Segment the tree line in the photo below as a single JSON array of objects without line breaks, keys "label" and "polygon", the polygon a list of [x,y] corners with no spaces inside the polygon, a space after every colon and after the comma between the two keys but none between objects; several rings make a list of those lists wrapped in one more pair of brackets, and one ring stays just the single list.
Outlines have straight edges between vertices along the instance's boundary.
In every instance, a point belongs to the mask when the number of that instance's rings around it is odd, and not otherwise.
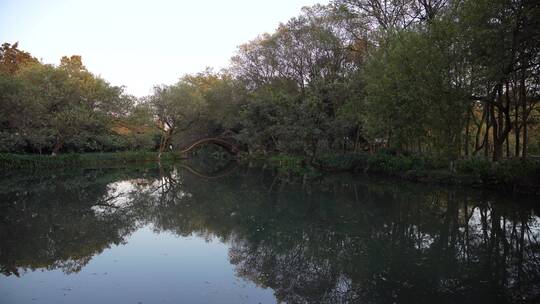
[{"label": "tree line", "polygon": [[[250,153],[298,155],[312,160],[322,155],[381,150],[402,154],[418,154],[450,159],[482,157],[497,161],[505,157],[523,157],[540,152],[540,133],[538,129],[540,114],[540,3],[532,0],[335,0],[329,4],[304,7],[299,15],[282,24],[272,33],[265,33],[239,47],[228,68],[218,72],[208,69],[200,73],[182,76],[176,84],[156,86],[150,96],[136,99],[88,72],[78,57],[63,57],[59,66],[43,65],[15,45],[4,44],[0,54],[0,102],[1,150],[20,152],[117,149],[176,149],[195,139],[212,136],[230,137],[243,144]],[[128,131],[118,132],[122,125]]]}]

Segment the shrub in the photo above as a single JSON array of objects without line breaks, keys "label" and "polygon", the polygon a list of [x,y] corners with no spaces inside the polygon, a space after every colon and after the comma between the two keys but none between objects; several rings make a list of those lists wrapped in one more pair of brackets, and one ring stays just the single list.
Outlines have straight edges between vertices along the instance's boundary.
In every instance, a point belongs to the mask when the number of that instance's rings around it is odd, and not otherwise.
[{"label": "shrub", "polygon": [[0,168],[5,169],[22,169],[44,167],[59,167],[64,166],[75,165],[80,163],[80,155],[74,154],[66,154],[53,157],[53,156],[38,155],[10,154],[0,154]]},{"label": "shrub", "polygon": [[492,164],[489,160],[481,158],[470,158],[472,159],[461,160],[456,163],[456,172],[460,174],[471,175],[477,178],[484,180],[491,176],[491,170]]},{"label": "shrub", "polygon": [[540,185],[540,161],[536,160],[509,159],[493,163],[485,159],[471,159],[467,160],[462,160],[457,163],[457,172],[461,174],[470,175],[480,180],[486,185],[497,185],[505,188],[510,189],[520,185]]},{"label": "shrub", "polygon": [[346,154],[340,154],[336,155],[330,154],[324,155],[318,158],[316,162],[319,166],[326,169],[337,170],[352,170],[356,171],[363,170],[367,166],[369,155],[362,153],[350,153]]},{"label": "shrub", "polygon": [[432,167],[428,160],[424,158],[412,155],[408,156],[403,155],[395,156],[390,154],[384,153],[378,153],[368,158],[368,165],[367,169],[369,172],[380,173],[395,175],[401,172],[412,170],[420,171],[422,170],[431,169]]},{"label": "shrub", "polygon": [[[157,160],[158,152],[117,152],[113,153],[98,153],[76,154],[63,154],[55,156],[45,155],[15,154],[0,154],[0,169],[4,170],[46,168],[74,166],[98,166],[108,164],[119,164],[153,161]],[[176,160],[176,156],[172,153],[164,153],[161,158],[161,161],[172,161]]]},{"label": "shrub", "polygon": [[498,183],[501,183],[507,186],[512,186],[519,184],[535,183],[536,185],[540,185],[540,161],[528,160],[512,159],[493,164],[491,175]]},{"label": "shrub", "polygon": [[269,162],[272,166],[276,167],[278,170],[290,172],[302,172],[304,167],[305,161],[303,157],[296,156],[290,155],[286,155],[280,154],[282,155],[278,155],[270,157]]},{"label": "shrub", "polygon": [[23,137],[18,134],[14,133],[6,132],[0,132],[0,152],[13,152],[20,151],[24,150],[26,146],[26,142]]}]

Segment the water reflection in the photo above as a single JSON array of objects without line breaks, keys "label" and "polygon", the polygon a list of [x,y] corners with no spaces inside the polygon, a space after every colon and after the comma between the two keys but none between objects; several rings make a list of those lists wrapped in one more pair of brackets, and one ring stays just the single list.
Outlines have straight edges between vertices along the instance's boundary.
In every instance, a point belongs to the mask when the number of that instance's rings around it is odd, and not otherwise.
[{"label": "water reflection", "polygon": [[80,271],[94,257],[112,245],[126,243],[133,232],[150,224],[156,232],[167,232],[182,236],[196,235],[208,239],[216,238],[229,245],[229,259],[238,276],[272,289],[278,301],[290,303],[476,303],[537,303],[540,299],[540,220],[537,205],[522,198],[497,198],[479,193],[406,184],[396,185],[391,181],[344,177],[333,177],[306,183],[258,169],[240,168],[219,179],[201,178],[200,173],[181,167],[147,167],[135,168],[81,170],[57,175],[13,176],[2,179],[0,191],[0,268],[5,276],[24,276],[25,272],[38,269],[60,269],[68,274]]}]

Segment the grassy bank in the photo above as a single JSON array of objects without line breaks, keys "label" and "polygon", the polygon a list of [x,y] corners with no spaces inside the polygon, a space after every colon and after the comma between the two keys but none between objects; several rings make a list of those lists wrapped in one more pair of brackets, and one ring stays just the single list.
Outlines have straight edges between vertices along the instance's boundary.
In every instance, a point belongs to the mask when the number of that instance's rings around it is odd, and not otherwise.
[{"label": "grassy bank", "polygon": [[348,154],[323,156],[310,163],[301,157],[282,155],[270,157],[268,162],[279,170],[293,174],[305,174],[316,176],[326,172],[351,171],[351,172],[396,177],[416,182],[422,182],[452,185],[462,185],[480,188],[488,188],[508,192],[540,195],[540,160],[532,160],[510,159],[494,163],[481,158],[454,161],[452,164],[438,159],[416,156],[394,155],[382,153],[378,154]]},{"label": "grassy bank", "polygon": [[[115,152],[113,153],[97,153],[75,154],[63,154],[54,156],[46,155],[20,154],[0,154],[0,169],[5,170],[28,169],[51,168],[57,168],[73,166],[97,166],[108,165],[149,162],[158,160],[158,152]],[[164,153],[161,157],[161,161],[169,162],[178,159],[178,155],[171,153]]]}]

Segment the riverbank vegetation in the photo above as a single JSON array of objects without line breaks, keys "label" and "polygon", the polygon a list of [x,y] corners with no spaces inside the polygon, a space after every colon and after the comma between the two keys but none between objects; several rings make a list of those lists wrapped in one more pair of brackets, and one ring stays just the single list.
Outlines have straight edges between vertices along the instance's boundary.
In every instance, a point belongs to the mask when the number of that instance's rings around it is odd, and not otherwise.
[{"label": "riverbank vegetation", "polygon": [[158,161],[167,162],[171,162],[179,159],[179,156],[172,153],[166,153],[159,156],[157,152],[133,151],[125,151],[121,152],[95,153],[83,153],[85,154],[69,153],[63,154],[52,157],[48,155],[18,154],[0,153],[0,170],[28,169],[32,170],[37,169],[61,168],[76,167],[89,167],[112,166],[130,164],[140,164],[148,162],[154,162]]},{"label": "riverbank vegetation", "polygon": [[477,188],[487,188],[503,192],[510,192],[526,194],[540,195],[540,164],[539,160],[523,159],[508,159],[495,162],[479,158],[475,158],[456,160],[449,166],[447,162],[440,159],[417,155],[393,155],[386,153],[380,152],[372,154],[365,153],[343,154],[339,155],[331,154],[321,156],[309,164],[305,158],[282,155],[274,156],[269,159],[269,164],[281,172],[290,176],[301,176],[305,178],[317,178],[324,174],[348,171],[358,173],[367,174],[371,176],[388,176],[416,182],[444,185],[452,185],[469,186]]},{"label": "riverbank vegetation", "polygon": [[422,166],[454,173],[460,171],[489,176],[501,171],[503,175],[517,168],[533,168],[526,174],[539,175],[540,166],[534,159],[540,152],[540,3],[532,0],[409,0],[398,1],[335,0],[329,4],[305,7],[299,15],[278,26],[275,32],[263,34],[239,47],[228,68],[218,72],[208,69],[200,73],[182,76],[176,84],[156,86],[152,95],[137,99],[89,72],[79,56],[63,57],[57,66],[43,64],[14,44],[4,44],[0,51],[0,152],[57,154],[68,152],[178,150],[194,140],[207,137],[222,137],[235,142],[250,156],[301,158],[303,164],[339,168],[352,159],[365,159],[371,171],[379,164],[383,171],[408,172]]}]

